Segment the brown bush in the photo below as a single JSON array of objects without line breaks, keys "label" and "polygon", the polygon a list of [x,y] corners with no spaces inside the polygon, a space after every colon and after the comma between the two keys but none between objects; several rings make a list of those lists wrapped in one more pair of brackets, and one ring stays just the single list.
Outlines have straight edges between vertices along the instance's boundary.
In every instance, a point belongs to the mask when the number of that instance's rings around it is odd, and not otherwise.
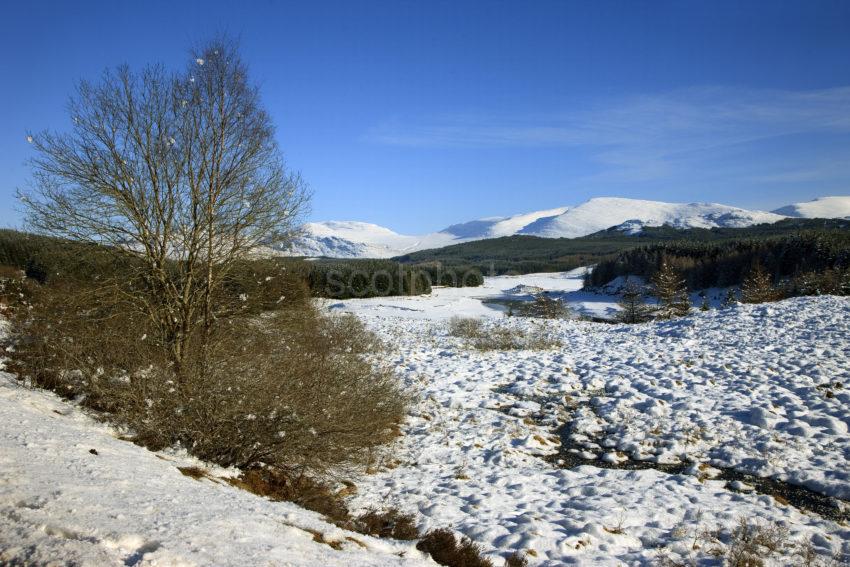
[{"label": "brown bush", "polygon": [[286,501],[295,503],[304,508],[321,514],[330,521],[342,527],[347,527],[353,523],[353,519],[342,498],[325,483],[303,474],[295,476],[280,470],[257,467],[245,471],[237,478],[230,479],[230,483],[240,488],[275,501]]},{"label": "brown bush", "polygon": [[494,567],[492,562],[482,555],[482,548],[477,544],[466,538],[457,539],[450,529],[437,529],[428,532],[416,546],[418,550],[429,554],[436,563],[450,567]]},{"label": "brown bush", "polygon": [[525,555],[515,552],[508,556],[505,560],[504,567],[528,567],[529,563]]},{"label": "brown bush", "polygon": [[470,317],[465,317],[453,316],[448,322],[448,332],[451,336],[470,339],[478,338],[483,334],[484,328],[482,319]]},{"label": "brown bush", "polygon": [[560,341],[547,335],[543,328],[529,332],[506,326],[497,325],[485,330],[472,340],[472,346],[478,350],[486,351],[495,350],[547,350],[561,346]]},{"label": "brown bush", "polygon": [[764,558],[781,552],[788,543],[788,529],[777,524],[763,525],[748,523],[745,518],[740,518],[738,525],[732,533],[731,540],[726,556],[727,564],[731,567],[760,567],[765,564]]},{"label": "brown bush", "polygon": [[353,530],[358,532],[376,537],[403,540],[414,540],[419,538],[419,532],[416,526],[416,519],[411,515],[402,513],[393,507],[385,511],[370,510],[358,517],[354,522]]},{"label": "brown bush", "polygon": [[171,366],[155,326],[125,302],[121,288],[59,284],[40,288],[29,309],[19,309],[15,324],[18,346],[13,370],[36,385],[49,388],[67,396],[81,396],[88,406],[108,413],[111,419],[130,429],[140,443],[155,449],[178,444],[200,458],[226,466],[249,468],[259,463],[288,470],[322,472],[333,466],[366,463],[375,448],[395,435],[407,401],[390,372],[375,365],[369,358],[383,347],[354,317],[324,317],[307,303],[258,317],[241,316],[218,321],[204,348],[194,348],[179,372]]}]

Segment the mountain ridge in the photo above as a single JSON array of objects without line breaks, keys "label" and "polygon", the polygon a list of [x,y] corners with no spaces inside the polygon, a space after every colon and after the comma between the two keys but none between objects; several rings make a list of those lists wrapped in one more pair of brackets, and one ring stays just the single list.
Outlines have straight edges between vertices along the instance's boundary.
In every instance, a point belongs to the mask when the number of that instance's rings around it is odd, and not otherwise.
[{"label": "mountain ridge", "polygon": [[643,228],[668,225],[675,228],[743,227],[776,222],[785,218],[850,218],[850,196],[830,196],[784,206],[771,212],[754,210],[709,202],[677,203],[615,197],[595,197],[575,206],[566,206],[501,217],[488,217],[455,224],[438,231],[422,235],[403,235],[376,224],[357,221],[328,221],[305,223],[302,232],[283,253],[296,256],[351,258],[388,258],[418,251],[478,240],[516,235],[526,235],[547,238],[575,238],[614,228],[628,235],[640,234]]}]

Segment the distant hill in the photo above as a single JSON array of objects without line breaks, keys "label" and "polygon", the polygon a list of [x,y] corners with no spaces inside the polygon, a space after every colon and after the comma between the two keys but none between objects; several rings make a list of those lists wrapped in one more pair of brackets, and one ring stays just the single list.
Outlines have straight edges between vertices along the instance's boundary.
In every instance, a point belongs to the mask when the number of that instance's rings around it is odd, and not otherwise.
[{"label": "distant hill", "polygon": [[474,241],[401,255],[395,258],[398,262],[416,264],[439,264],[447,268],[475,266],[486,274],[523,273],[570,270],[581,266],[594,264],[627,250],[647,245],[678,241],[711,242],[727,240],[762,238],[792,234],[802,231],[825,230],[850,230],[850,220],[838,219],[810,219],[788,218],[774,223],[768,223],[739,228],[695,228],[685,229],[668,226],[646,227],[638,235],[630,235],[615,227],[577,238],[546,238],[521,235]]},{"label": "distant hill", "polygon": [[785,218],[838,218],[850,216],[850,196],[821,198],[811,202],[788,205],[773,212],[753,211],[716,203],[676,203],[609,197],[595,198],[576,206],[567,206],[504,217],[483,218],[453,225],[439,231],[419,236],[400,234],[379,225],[353,221],[334,221],[307,223],[303,228],[303,234],[283,252],[289,255],[317,257],[358,258],[385,258],[475,241],[515,236],[530,236],[546,238],[578,238],[611,228],[629,236],[640,236],[650,227],[668,226],[679,229],[698,228],[740,228],[779,221]]}]

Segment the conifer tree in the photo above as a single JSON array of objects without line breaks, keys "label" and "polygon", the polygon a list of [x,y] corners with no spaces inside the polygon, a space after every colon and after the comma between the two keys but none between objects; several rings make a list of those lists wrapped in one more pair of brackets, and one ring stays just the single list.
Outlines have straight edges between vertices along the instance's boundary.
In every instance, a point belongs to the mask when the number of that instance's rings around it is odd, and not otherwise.
[{"label": "conifer tree", "polygon": [[644,293],[642,287],[632,281],[627,279],[624,287],[621,293],[621,299],[619,303],[621,309],[617,317],[620,322],[632,324],[646,322],[651,318],[649,309],[644,300]]},{"label": "conifer tree", "polygon": [[656,312],[657,317],[665,319],[687,315],[690,311],[691,305],[685,281],[668,262],[663,261],[661,267],[652,279],[659,302],[659,306]]},{"label": "conifer tree", "polygon": [[722,303],[722,307],[726,308],[738,304],[738,299],[736,294],[734,288],[730,287],[727,291]]},{"label": "conifer tree", "polygon": [[708,311],[710,307],[708,301],[707,296],[703,295],[702,298],[702,302],[700,308],[701,311]]},{"label": "conifer tree", "polygon": [[760,264],[755,264],[742,284],[741,291],[741,299],[743,303],[761,303],[779,300],[781,294],[774,286],[769,275]]}]

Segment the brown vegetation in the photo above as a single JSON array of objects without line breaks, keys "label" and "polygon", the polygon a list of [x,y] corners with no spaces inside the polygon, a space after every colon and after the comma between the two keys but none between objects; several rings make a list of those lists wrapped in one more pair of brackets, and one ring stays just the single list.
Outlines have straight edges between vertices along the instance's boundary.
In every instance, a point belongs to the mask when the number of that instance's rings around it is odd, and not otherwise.
[{"label": "brown vegetation", "polygon": [[450,567],[494,567],[492,561],[482,556],[482,548],[477,544],[466,538],[457,539],[450,529],[437,529],[428,532],[416,545],[417,549],[431,555],[432,559],[438,564]]},{"label": "brown vegetation", "polygon": [[182,380],[178,380],[169,354],[162,344],[149,340],[152,323],[138,311],[124,308],[124,289],[116,286],[99,287],[66,282],[32,288],[28,305],[14,311],[16,354],[10,365],[21,378],[69,397],[80,397],[85,405],[108,414],[110,419],[128,428],[138,442],[154,449],[179,444],[198,457],[225,466],[251,467],[258,464],[319,473],[332,466],[367,462],[373,449],[395,435],[407,401],[390,372],[374,364],[374,356],[383,346],[354,317],[323,317],[307,302],[287,302],[284,309],[258,316],[248,314],[217,321],[206,349],[191,349],[181,365]]}]

